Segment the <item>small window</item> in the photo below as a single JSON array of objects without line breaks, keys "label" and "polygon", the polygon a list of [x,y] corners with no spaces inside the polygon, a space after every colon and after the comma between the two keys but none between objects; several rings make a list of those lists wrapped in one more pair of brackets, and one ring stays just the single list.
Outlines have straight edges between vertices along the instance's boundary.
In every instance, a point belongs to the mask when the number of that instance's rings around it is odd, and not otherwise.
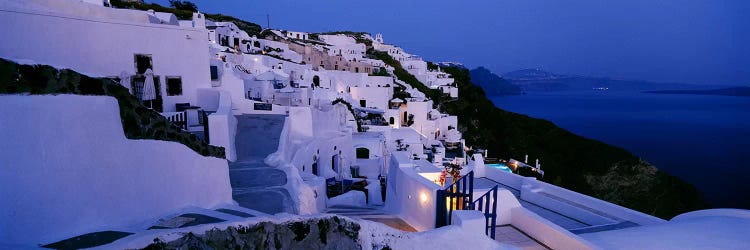
[{"label": "small window", "polygon": [[359,101],[360,105],[360,107],[366,107],[366,100],[362,99],[364,100],[361,100]]},{"label": "small window", "polygon": [[152,62],[152,58],[151,55],[139,54],[135,54],[134,59],[135,57],[135,61],[136,73],[139,74],[144,74],[148,68],[153,70]]},{"label": "small window", "polygon": [[166,84],[167,96],[178,96],[182,95],[182,82],[181,77],[166,77]]},{"label": "small window", "polygon": [[219,79],[218,72],[218,66],[213,66],[213,64],[210,68],[211,80],[217,80]]}]

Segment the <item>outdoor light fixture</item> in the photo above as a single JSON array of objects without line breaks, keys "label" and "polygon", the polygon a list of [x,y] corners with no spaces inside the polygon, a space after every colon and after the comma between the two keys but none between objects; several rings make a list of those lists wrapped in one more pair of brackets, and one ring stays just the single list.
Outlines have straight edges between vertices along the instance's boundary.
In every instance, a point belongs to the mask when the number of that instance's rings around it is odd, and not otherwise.
[{"label": "outdoor light fixture", "polygon": [[428,199],[427,193],[426,195],[423,191],[421,194],[420,192],[420,200],[422,203],[426,203]]}]

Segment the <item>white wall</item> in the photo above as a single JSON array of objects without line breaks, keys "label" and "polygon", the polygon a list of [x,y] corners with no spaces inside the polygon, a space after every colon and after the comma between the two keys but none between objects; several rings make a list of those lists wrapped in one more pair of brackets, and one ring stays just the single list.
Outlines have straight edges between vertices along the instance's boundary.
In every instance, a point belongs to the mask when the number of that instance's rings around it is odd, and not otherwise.
[{"label": "white wall", "polygon": [[54,96],[0,96],[0,158],[0,232],[0,242],[8,244],[24,244],[32,247],[86,233],[104,230],[111,230],[151,221],[155,218],[189,206],[209,208],[232,202],[227,160],[201,156],[184,145],[174,142],[147,140],[129,140],[124,136],[117,102],[113,97],[92,96],[58,95]]},{"label": "white wall", "polygon": [[[164,102],[164,111],[175,111],[175,103],[195,102],[198,88],[210,88],[209,53],[205,38],[207,35],[204,30],[168,25],[155,24],[107,19],[107,13],[120,13],[115,9],[85,4],[104,13],[96,16],[76,16],[72,14],[58,14],[34,10],[16,9],[11,12],[6,11],[0,12],[0,34],[3,38],[0,57],[22,60],[31,60],[37,63],[50,65],[60,68],[69,68],[91,76],[119,76],[123,71],[135,74],[134,54],[152,54],[153,72],[160,77],[161,92]],[[181,96],[166,96],[166,76],[182,76],[182,92]]]},{"label": "white wall", "polygon": [[522,207],[518,207],[511,209],[512,222],[511,224],[531,237],[547,246],[553,247],[556,249],[597,249],[594,245],[580,237],[570,232],[532,212]]},{"label": "white wall", "polygon": [[361,86],[359,87],[351,87],[351,95],[354,100],[356,100],[356,103],[352,103],[353,106],[358,107],[360,106],[359,100],[366,100],[366,107],[373,107],[378,109],[385,110],[389,108],[388,103],[392,96],[392,88],[388,87],[379,87],[375,86],[365,87]]},{"label": "white wall", "polygon": [[235,140],[237,129],[237,125],[238,121],[232,112],[232,107],[231,94],[226,91],[218,91],[206,89],[204,90],[199,90],[199,96],[216,94],[216,102],[218,103],[218,107],[215,113],[210,114],[208,117],[209,127],[209,139],[211,145],[219,146],[225,148],[226,159],[230,161],[235,161],[237,157],[236,153]]},{"label": "white wall", "polygon": [[430,134],[430,132],[434,132],[434,128],[427,123],[427,114],[432,108],[432,101],[426,101],[422,102],[416,101],[408,101],[406,110],[408,113],[408,115],[414,115],[414,123],[411,127],[423,134],[426,135]]},{"label": "white wall", "polygon": [[414,165],[404,152],[394,152],[389,166],[388,179],[385,209],[398,215],[411,226],[420,231],[428,230],[434,228],[436,216],[436,191],[441,188],[436,184],[424,178],[414,171]]},{"label": "white wall", "polygon": [[536,240],[556,249],[592,249],[594,248],[590,243],[565,229],[547,220],[523,207],[512,193],[505,189],[498,189],[497,216],[496,225],[512,225],[530,236]]}]

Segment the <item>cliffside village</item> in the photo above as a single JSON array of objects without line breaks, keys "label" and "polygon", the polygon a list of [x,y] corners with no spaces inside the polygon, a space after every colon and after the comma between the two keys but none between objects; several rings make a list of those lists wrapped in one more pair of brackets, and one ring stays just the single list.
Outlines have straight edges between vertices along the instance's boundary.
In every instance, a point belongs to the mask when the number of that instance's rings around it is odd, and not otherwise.
[{"label": "cliffside village", "polygon": [[[428,88],[439,91],[444,99],[460,99],[459,84],[438,63],[434,64],[386,42],[381,34],[343,32],[313,33],[267,28],[252,36],[232,22],[214,21],[197,11],[188,19],[179,19],[173,13],[112,8],[107,0],[0,0],[1,57],[20,64],[39,64],[71,69],[89,76],[105,78],[123,87],[144,106],[159,113],[176,127],[224,150],[225,159],[203,156],[176,142],[126,139],[122,134],[117,101],[110,97],[64,95],[44,96],[0,95],[5,138],[39,138],[35,140],[6,140],[1,154],[19,159],[0,161],[0,165],[13,167],[3,175],[0,245],[27,247],[81,246],[69,240],[103,235],[114,230],[122,235],[86,247],[119,248],[145,247],[156,237],[268,218],[280,213],[298,216],[331,214],[378,223],[403,232],[428,232],[446,226],[498,244],[492,248],[519,247],[527,249],[590,249],[628,247],[627,237],[644,237],[644,248],[663,246],[655,237],[682,237],[673,235],[657,236],[660,231],[687,232],[696,227],[710,227],[727,234],[714,236],[729,242],[737,236],[721,218],[744,214],[746,224],[748,211],[697,211],[667,221],[536,180],[543,174],[538,160],[487,161],[485,152],[466,144],[458,127],[459,116],[441,113],[435,100],[395,75],[399,66]],[[53,133],[32,125],[41,117],[20,114],[47,114],[58,130]],[[385,53],[399,64],[390,65],[372,54]],[[518,167],[540,174],[532,177],[518,175]]]}]

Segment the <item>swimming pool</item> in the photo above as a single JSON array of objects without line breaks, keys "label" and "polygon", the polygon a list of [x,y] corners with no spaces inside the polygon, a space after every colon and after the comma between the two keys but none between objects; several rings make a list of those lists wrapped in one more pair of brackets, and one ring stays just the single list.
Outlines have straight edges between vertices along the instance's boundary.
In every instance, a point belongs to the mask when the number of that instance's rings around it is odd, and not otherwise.
[{"label": "swimming pool", "polygon": [[503,171],[510,173],[512,173],[512,170],[504,164],[502,163],[499,163],[495,164],[486,164],[486,166],[502,170]]}]

